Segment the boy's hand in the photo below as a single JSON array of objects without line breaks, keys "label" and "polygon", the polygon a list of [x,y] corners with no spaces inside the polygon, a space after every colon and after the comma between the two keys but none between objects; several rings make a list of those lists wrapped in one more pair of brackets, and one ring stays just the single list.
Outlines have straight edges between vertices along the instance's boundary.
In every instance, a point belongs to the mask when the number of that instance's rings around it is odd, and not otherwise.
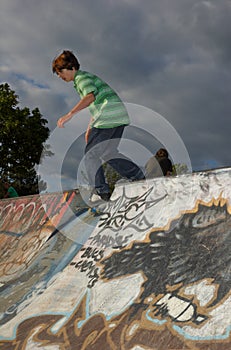
[{"label": "boy's hand", "polygon": [[67,115],[62,116],[64,117],[59,118],[58,123],[57,121],[57,126],[60,128],[64,128],[64,124],[70,120],[71,119],[71,115],[70,117],[67,113]]},{"label": "boy's hand", "polygon": [[72,118],[75,114],[79,112],[83,109],[89,106],[95,99],[95,97],[93,93],[90,93],[84,97],[73,107],[71,111],[62,117],[58,120],[57,125],[60,128],[64,128],[64,124]]}]

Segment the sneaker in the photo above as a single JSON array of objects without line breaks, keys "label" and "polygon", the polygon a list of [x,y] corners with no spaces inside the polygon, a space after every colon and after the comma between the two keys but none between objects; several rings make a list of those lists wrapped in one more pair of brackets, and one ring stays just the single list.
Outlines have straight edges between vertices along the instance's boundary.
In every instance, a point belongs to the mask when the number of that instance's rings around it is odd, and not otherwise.
[{"label": "sneaker", "polygon": [[145,176],[143,176],[139,178],[135,178],[131,179],[132,182],[141,181],[146,179]]},{"label": "sneaker", "polygon": [[100,194],[93,193],[90,198],[90,200],[89,200],[91,204],[95,205],[99,203],[102,203],[102,201],[109,201],[110,197],[110,193],[103,193],[99,195]]},{"label": "sneaker", "polygon": [[101,202],[102,202],[102,198],[97,194],[93,193],[90,198],[89,200],[92,205],[93,203],[93,205],[98,203]]},{"label": "sneaker", "polygon": [[100,198],[101,196],[102,200],[107,201],[109,201],[111,196],[110,193],[102,193],[101,195],[100,193]]}]

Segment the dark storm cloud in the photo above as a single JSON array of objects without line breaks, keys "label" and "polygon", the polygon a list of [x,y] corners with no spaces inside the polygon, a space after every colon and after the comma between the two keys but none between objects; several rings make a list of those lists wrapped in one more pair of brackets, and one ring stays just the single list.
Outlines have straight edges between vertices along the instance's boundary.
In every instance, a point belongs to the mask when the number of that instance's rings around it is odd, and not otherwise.
[{"label": "dark storm cloud", "polygon": [[[158,112],[172,124],[186,145],[194,169],[205,169],[213,165],[220,166],[230,166],[230,135],[231,123],[230,118],[231,102],[230,97],[231,75],[230,71],[231,53],[230,43],[231,39],[230,23],[231,13],[231,3],[227,0],[212,1],[182,0],[143,1],[135,0],[100,0],[96,1],[86,0],[82,1],[68,0],[17,0],[2,0],[0,16],[1,41],[0,45],[1,61],[1,81],[8,81],[16,91],[22,103],[32,108],[38,106],[43,114],[47,118],[52,129],[55,127],[58,117],[67,112],[79,100],[71,84],[66,84],[51,73],[51,60],[64,49],[70,49],[78,56],[82,68],[90,71],[100,76],[116,89],[125,102],[140,104]],[[85,122],[79,118],[79,124]],[[147,121],[143,119],[144,127]]]}]

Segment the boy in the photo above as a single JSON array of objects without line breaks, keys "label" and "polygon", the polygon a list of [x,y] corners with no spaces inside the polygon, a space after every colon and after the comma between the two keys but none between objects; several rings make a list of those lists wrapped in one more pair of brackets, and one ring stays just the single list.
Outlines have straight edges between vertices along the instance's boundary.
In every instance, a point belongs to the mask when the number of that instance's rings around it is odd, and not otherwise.
[{"label": "boy", "polygon": [[12,198],[17,197],[19,196],[17,192],[14,188],[15,187],[11,186],[8,182],[3,182],[4,188],[6,191],[5,196],[4,194],[4,198]]},{"label": "boy", "polygon": [[109,201],[110,197],[109,187],[105,180],[105,177],[102,165],[106,162],[110,165],[123,177],[133,180],[139,180],[144,179],[144,175],[140,168],[129,159],[119,152],[117,148],[125,126],[129,124],[129,117],[126,109],[122,101],[113,89],[100,78],[88,72],[80,70],[80,64],[74,54],[70,51],[64,51],[58,57],[53,60],[52,67],[53,73],[55,73],[66,82],[74,81],[74,87],[81,99],[70,111],[59,119],[57,124],[61,129],[76,113],[89,106],[91,117],[85,136],[86,145],[85,152],[85,164],[89,182],[93,189],[92,195],[90,200],[93,204],[101,200]]}]

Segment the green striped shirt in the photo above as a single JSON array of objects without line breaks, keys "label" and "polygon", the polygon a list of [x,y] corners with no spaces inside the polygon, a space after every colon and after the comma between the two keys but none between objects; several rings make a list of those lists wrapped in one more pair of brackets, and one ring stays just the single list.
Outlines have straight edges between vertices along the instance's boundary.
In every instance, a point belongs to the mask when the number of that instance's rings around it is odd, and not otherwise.
[{"label": "green striped shirt", "polygon": [[18,194],[16,190],[11,186],[8,188],[7,194],[8,192],[8,197],[11,198],[18,197]]},{"label": "green striped shirt", "polygon": [[74,86],[81,98],[85,97],[88,93],[93,93],[95,97],[94,101],[89,107],[90,112],[92,116],[93,120],[90,127],[101,128],[112,128],[123,125],[129,125],[129,118],[128,113],[125,106],[119,97],[113,89],[101,79],[95,75],[84,71],[78,70],[75,76],[74,81]]}]

